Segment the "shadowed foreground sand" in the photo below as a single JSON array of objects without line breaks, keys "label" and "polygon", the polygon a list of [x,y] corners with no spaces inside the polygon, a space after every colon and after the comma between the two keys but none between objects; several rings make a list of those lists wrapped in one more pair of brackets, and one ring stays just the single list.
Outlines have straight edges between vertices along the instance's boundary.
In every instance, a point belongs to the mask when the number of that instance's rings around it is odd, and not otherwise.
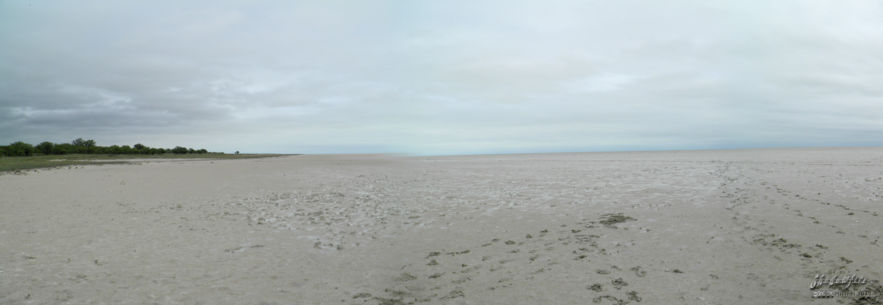
[{"label": "shadowed foreground sand", "polygon": [[[0,304],[638,304],[878,304],[883,297],[883,252],[879,241],[883,227],[883,149],[786,149],[734,151],[607,153],[419,157],[322,155],[245,160],[152,162],[139,165],[109,165],[0,176]],[[878,297],[842,296],[814,300],[810,287],[816,274],[861,276],[869,281],[851,286],[848,292],[871,291]],[[824,286],[814,291],[841,291],[844,285]]]}]

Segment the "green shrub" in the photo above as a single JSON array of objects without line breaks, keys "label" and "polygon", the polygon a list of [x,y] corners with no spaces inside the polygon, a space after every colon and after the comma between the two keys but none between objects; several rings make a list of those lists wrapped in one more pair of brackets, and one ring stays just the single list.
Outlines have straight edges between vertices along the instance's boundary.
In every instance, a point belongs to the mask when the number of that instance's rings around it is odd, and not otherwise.
[{"label": "green shrub", "polygon": [[54,144],[50,142],[46,141],[44,141],[36,146],[36,150],[41,153],[45,155],[51,155],[54,147]]},{"label": "green shrub", "polygon": [[35,153],[35,148],[30,144],[19,141],[13,143],[8,146],[6,154],[10,156],[31,156]]},{"label": "green shrub", "polygon": [[173,153],[178,154],[205,154],[209,152],[205,149],[197,149],[178,146],[172,149],[158,148],[152,148],[142,144],[138,143],[131,147],[127,145],[120,146],[116,145],[105,147],[96,145],[94,140],[85,140],[82,138],[78,138],[69,143],[64,143],[56,144],[46,141],[41,143],[35,147],[33,145],[19,141],[6,146],[0,146],[0,156],[31,156],[36,154],[49,155],[82,154],[109,154],[113,155],[122,154],[148,154],[152,155],[157,154]]}]

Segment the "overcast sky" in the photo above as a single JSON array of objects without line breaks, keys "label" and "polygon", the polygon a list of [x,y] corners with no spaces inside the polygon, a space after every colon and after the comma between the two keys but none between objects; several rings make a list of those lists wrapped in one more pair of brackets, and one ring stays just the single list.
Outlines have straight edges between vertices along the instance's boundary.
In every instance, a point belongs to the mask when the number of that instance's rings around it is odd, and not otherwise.
[{"label": "overcast sky", "polygon": [[314,153],[388,152],[435,154],[730,148],[784,146],[883,145],[883,2],[877,1],[454,1],[68,1],[0,0],[0,142],[68,142],[76,137],[93,138],[101,145],[141,143],[161,147],[184,145],[218,151]]}]

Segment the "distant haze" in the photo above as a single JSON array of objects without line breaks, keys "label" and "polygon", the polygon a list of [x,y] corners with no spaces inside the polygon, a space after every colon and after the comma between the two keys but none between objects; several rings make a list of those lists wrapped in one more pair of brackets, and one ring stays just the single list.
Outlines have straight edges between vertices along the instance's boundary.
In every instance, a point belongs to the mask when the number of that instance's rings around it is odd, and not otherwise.
[{"label": "distant haze", "polygon": [[298,153],[398,153],[435,154],[731,148],[782,146],[883,145],[883,1],[224,1],[50,1],[0,0],[0,146],[16,140],[68,142],[76,137],[93,138],[101,145],[141,143],[157,147],[183,145],[219,151]]}]

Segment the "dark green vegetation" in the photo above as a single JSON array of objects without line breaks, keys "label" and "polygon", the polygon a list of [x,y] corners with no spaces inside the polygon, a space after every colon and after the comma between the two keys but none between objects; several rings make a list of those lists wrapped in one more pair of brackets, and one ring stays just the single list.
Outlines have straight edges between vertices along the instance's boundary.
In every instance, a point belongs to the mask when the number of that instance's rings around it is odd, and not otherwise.
[{"label": "dark green vegetation", "polygon": [[132,146],[125,145],[121,146],[116,145],[110,146],[98,146],[94,140],[86,140],[79,138],[69,143],[59,143],[43,142],[35,146],[21,141],[12,143],[7,146],[0,146],[0,156],[24,156],[47,155],[91,154],[96,154],[119,155],[124,154],[153,155],[170,153],[175,154],[205,154],[210,153],[205,149],[196,149],[179,146],[172,148],[156,148],[148,147],[139,143]]},{"label": "dark green vegetation", "polygon": [[35,146],[18,141],[7,146],[0,146],[0,172],[79,165],[112,164],[130,163],[132,158],[143,159],[244,159],[283,156],[276,154],[234,154],[229,154],[209,152],[204,149],[196,150],[179,146],[169,149],[148,147],[141,144],[119,146],[115,145],[106,147],[97,146],[94,140],[84,140],[80,138],[70,143],[55,144],[46,141]]},{"label": "dark green vegetation", "polygon": [[12,172],[31,169],[83,165],[122,164],[133,163],[133,158],[142,159],[247,159],[284,156],[277,154],[240,154],[236,155],[232,154],[215,153],[197,154],[174,154],[168,153],[159,155],[141,155],[137,156],[129,155],[106,155],[94,154],[90,155],[82,154],[60,155],[45,155],[21,157],[4,157],[0,156],[0,173],[12,171]]}]

